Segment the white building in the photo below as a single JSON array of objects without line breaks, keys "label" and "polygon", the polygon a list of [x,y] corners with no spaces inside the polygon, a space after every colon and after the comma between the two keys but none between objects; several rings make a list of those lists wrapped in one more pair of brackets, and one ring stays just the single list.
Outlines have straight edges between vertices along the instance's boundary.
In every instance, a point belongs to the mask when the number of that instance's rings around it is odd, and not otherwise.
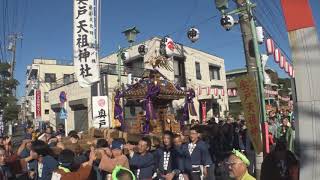
[{"label": "white building", "polygon": [[[50,88],[56,84],[56,80],[59,79],[64,78],[66,84],[72,77],[73,72],[74,74],[74,69],[71,63],[69,62],[50,59],[46,59],[40,58],[42,59],[34,59],[32,64],[27,67],[26,76],[26,81],[25,104],[24,102],[25,110],[26,120],[32,120],[37,119],[43,121],[48,121],[52,118],[51,114],[52,114],[49,101],[49,92]],[[37,90],[40,96],[39,95],[38,102],[35,97]],[[36,114],[36,109],[37,103],[40,108]]]},{"label": "white building", "polygon": [[[196,90],[196,96],[194,103],[198,116],[190,118],[201,120],[204,118],[208,120],[215,115],[223,116],[228,109],[228,98],[226,92],[227,90],[224,60],[218,57],[192,48],[177,44],[177,49],[173,58],[168,63],[174,69],[171,71],[159,67],[159,71],[169,79],[180,85],[182,88],[191,87]],[[68,117],[67,122],[68,129],[85,130],[92,125],[91,97],[97,95],[96,86],[89,88],[81,88],[76,81],[76,79],[72,79],[75,81],[68,84],[60,83],[56,86],[52,87],[49,93],[49,101],[51,105],[51,109],[56,113],[52,115],[51,123],[64,123],[59,118],[59,110],[60,108],[59,95],[62,91],[66,92],[68,101],[67,106]],[[148,62],[151,58],[159,54],[160,38],[155,37],[142,43],[146,45],[149,49],[145,56],[141,56],[138,52],[138,48],[139,44],[131,47],[127,50],[129,57],[123,64],[121,72],[121,82],[125,84],[128,82],[128,74],[132,74],[133,84],[136,79],[142,75],[144,69],[153,69]],[[102,95],[107,95],[109,99],[109,111],[110,117],[113,117],[113,103],[114,89],[118,87],[117,76],[117,54],[115,53],[100,59],[101,69],[103,90]],[[141,107],[128,105],[124,108],[125,119],[134,119],[135,115],[141,110]],[[172,110],[177,115],[177,119],[181,118],[183,110],[184,98],[178,101],[174,101]],[[202,109],[203,103],[207,108]],[[60,79],[58,82],[62,82]]]}]

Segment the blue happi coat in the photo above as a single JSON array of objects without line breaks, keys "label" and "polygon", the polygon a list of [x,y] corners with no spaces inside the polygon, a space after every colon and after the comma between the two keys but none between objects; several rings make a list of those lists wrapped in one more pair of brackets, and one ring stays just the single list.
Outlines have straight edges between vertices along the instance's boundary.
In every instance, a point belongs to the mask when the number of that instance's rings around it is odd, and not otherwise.
[{"label": "blue happi coat", "polygon": [[135,153],[133,155],[129,160],[129,164],[131,169],[134,170],[134,173],[139,180],[144,180],[151,179],[155,171],[155,160],[153,154],[152,154],[149,152],[144,155],[143,156],[139,154]]}]

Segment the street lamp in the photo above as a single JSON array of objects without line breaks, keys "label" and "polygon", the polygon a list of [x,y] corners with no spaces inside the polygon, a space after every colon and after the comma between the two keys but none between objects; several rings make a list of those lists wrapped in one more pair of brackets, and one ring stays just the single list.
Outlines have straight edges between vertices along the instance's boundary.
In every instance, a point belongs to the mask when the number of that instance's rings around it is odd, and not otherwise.
[{"label": "street lamp", "polygon": [[127,40],[130,44],[130,47],[132,43],[135,42],[136,35],[140,33],[140,32],[135,26],[131,28],[129,28],[121,33],[124,33],[127,39]]},{"label": "street lamp", "polygon": [[[135,42],[136,36],[136,35],[140,33],[140,32],[134,25],[134,27],[126,29],[126,30],[122,32],[125,36],[126,36],[127,40],[130,44],[129,48],[131,47],[133,42]],[[119,49],[117,54],[118,62],[118,83],[119,89],[121,86],[121,69],[122,55],[126,50],[125,48],[121,48],[119,45]]]}]

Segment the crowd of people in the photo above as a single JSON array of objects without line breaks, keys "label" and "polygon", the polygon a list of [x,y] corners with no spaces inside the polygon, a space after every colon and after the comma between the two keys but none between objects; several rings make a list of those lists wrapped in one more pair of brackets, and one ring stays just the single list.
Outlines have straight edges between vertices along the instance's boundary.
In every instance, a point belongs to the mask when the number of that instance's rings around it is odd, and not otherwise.
[{"label": "crowd of people", "polygon": [[[99,138],[87,142],[89,147],[85,149],[80,145],[81,134],[73,130],[65,137],[63,125],[59,125],[55,133],[52,127],[47,126],[44,131],[34,129],[32,125],[27,126],[24,139],[16,150],[12,146],[10,137],[0,137],[0,180],[20,179],[37,180],[77,180],[95,179],[100,180],[110,179],[117,180],[149,180],[153,179],[166,180],[226,180],[230,179],[243,180],[253,180],[255,173],[255,153],[249,138],[244,120],[235,120],[229,119],[217,122],[214,118],[204,125],[196,123],[186,126],[177,134],[167,131],[163,132],[161,143],[153,147],[149,136],[144,136],[136,143],[127,142],[122,138]],[[297,158],[290,149],[289,140],[293,130],[293,120],[287,113],[269,112],[269,134],[273,151],[266,156],[262,165],[261,179],[276,179],[286,180],[298,178],[299,167]]]}]

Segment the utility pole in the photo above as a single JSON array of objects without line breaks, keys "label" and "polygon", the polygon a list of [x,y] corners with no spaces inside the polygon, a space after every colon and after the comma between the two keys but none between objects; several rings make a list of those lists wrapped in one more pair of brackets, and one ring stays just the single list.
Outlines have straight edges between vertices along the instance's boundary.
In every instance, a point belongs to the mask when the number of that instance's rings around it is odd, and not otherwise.
[{"label": "utility pole", "polygon": [[8,51],[11,51],[12,53],[12,59],[10,65],[11,65],[10,70],[12,80],[14,77],[14,73],[16,61],[16,43],[17,39],[22,39],[22,35],[18,34],[19,33],[15,33],[11,35],[10,34],[9,38],[11,42],[9,44]]},{"label": "utility pole", "polygon": [[[11,42],[9,44],[8,51],[11,51],[12,53],[12,59],[10,65],[11,65],[10,69],[11,79],[14,79],[14,73],[16,61],[16,43],[17,39],[22,39],[22,35],[18,34],[19,33],[15,33],[11,35],[10,34],[9,38]],[[13,95],[16,96],[16,90],[15,87],[12,91]]]},{"label": "utility pole", "polygon": [[[260,127],[263,137],[264,135],[264,125],[266,121],[265,99],[264,94],[264,87],[263,70],[258,46],[256,28],[255,23],[253,17],[252,10],[256,5],[250,2],[250,0],[236,0],[237,6],[238,8],[230,12],[226,13],[225,10],[228,9],[228,1],[224,0],[216,0],[216,4],[217,8],[221,11],[223,15],[239,14],[239,21],[242,34],[244,50],[245,50],[245,55],[248,75],[254,79],[257,85],[257,97],[259,97],[260,111],[259,115],[260,121]],[[255,165],[255,174],[257,179],[260,179],[262,160],[263,162],[263,152],[255,155],[256,164]],[[227,30],[231,30],[228,26]],[[249,158],[250,159],[254,159],[253,157]],[[226,19],[230,20],[229,18]]]},{"label": "utility pole", "polygon": [[[246,13],[241,13],[239,16],[240,26],[242,34],[243,42],[245,53],[247,68],[248,75],[254,78],[257,84],[258,95],[260,103],[260,117],[262,137],[265,136],[263,127],[266,120],[265,102],[264,91],[263,75],[260,56],[258,44],[257,40],[256,27],[254,21],[252,12],[253,4],[248,0],[237,0],[237,4],[238,8],[246,7],[247,10]],[[255,169],[255,174],[257,179],[260,179],[262,160],[263,162],[263,152],[255,155],[255,162],[256,160]]]}]

